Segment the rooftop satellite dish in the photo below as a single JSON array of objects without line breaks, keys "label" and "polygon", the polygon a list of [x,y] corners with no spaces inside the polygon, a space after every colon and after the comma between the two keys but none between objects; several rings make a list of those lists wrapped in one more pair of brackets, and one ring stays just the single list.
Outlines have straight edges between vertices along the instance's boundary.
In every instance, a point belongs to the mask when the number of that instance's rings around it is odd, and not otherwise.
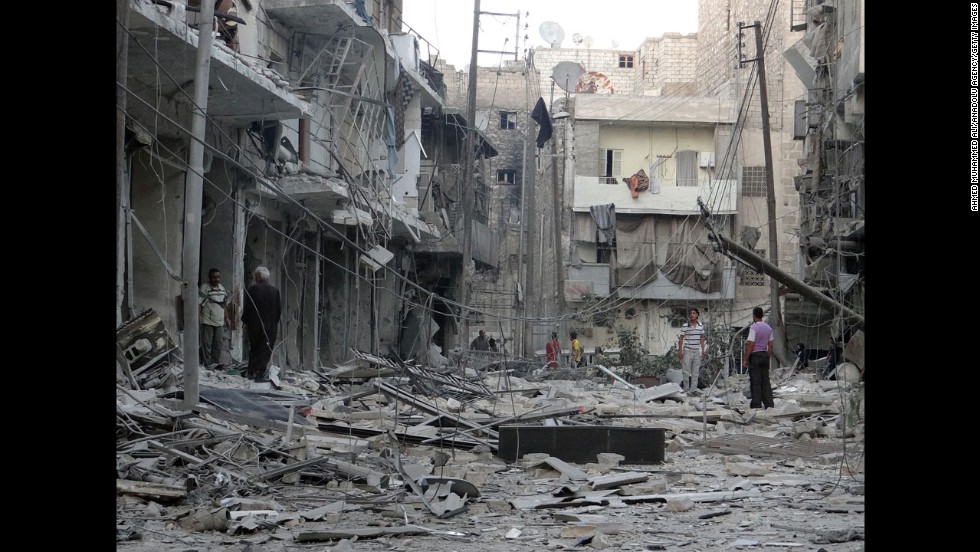
[{"label": "rooftop satellite dish", "polygon": [[554,66],[551,76],[555,83],[563,90],[567,92],[574,92],[576,84],[581,76],[585,73],[585,69],[580,64],[570,61],[562,61]]},{"label": "rooftop satellite dish", "polygon": [[576,45],[578,45],[582,43],[583,38],[581,34],[577,33],[574,33],[572,37],[572,42]]},{"label": "rooftop satellite dish", "polygon": [[586,47],[586,48],[590,48],[593,44],[593,38],[590,36],[585,36],[582,41],[582,45]]},{"label": "rooftop satellite dish", "polygon": [[613,39],[611,45],[612,43],[612,49],[615,49],[619,47],[619,43],[617,40]]},{"label": "rooftop satellite dish", "polygon": [[549,21],[545,21],[539,27],[539,32],[541,37],[550,44],[553,49],[559,47],[565,36],[564,31],[558,23]]}]

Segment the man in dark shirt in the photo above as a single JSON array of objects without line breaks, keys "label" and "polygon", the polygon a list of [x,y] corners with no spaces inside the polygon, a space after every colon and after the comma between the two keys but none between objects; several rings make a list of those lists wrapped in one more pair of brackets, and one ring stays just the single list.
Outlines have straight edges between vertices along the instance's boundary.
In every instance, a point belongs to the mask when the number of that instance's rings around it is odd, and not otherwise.
[{"label": "man in dark shirt", "polygon": [[474,338],[470,345],[470,350],[483,351],[490,351],[489,342],[484,330],[479,330],[478,337]]},{"label": "man in dark shirt", "polygon": [[260,266],[254,270],[255,282],[246,289],[245,293],[242,320],[249,339],[249,357],[246,376],[258,382],[267,380],[266,372],[276,343],[277,333],[281,311],[281,300],[279,290],[269,282],[270,273],[268,269]]}]

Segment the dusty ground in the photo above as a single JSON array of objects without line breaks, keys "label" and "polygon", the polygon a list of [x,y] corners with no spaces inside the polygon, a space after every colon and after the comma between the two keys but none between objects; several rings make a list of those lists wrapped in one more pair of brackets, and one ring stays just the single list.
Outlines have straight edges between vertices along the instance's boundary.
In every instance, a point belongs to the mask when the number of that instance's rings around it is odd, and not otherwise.
[{"label": "dusty ground", "polygon": [[[856,432],[835,430],[837,416],[811,417],[805,423],[820,421],[818,429],[803,435],[798,418],[779,416],[799,400],[788,398],[828,389],[804,378],[777,388],[777,409],[750,412],[737,393],[746,383],[734,377],[731,395],[718,390],[711,400],[733,410],[731,417],[748,423],[712,423],[706,436],[695,428],[681,429],[659,418],[630,418],[628,424],[668,427],[665,463],[653,465],[628,465],[607,459],[603,464],[573,464],[587,473],[586,480],[571,480],[535,456],[508,464],[488,452],[443,449],[381,442],[370,451],[346,458],[389,475],[381,486],[345,481],[326,473],[320,482],[310,473],[294,484],[275,482],[261,489],[237,480],[222,481],[214,464],[170,467],[195,480],[196,488],[183,499],[171,503],[122,494],[117,498],[117,550],[134,552],[165,551],[409,550],[501,552],[519,550],[666,550],[693,551],[766,548],[832,552],[864,550],[864,481],[863,422]],[[465,511],[439,520],[391,467],[392,455],[435,475],[459,477],[478,487],[480,497],[465,497]],[[775,455],[761,449],[725,454],[698,446],[704,436],[710,440],[720,436],[781,438],[808,446],[827,444],[841,451],[834,454]],[[216,530],[192,530],[187,520],[212,513],[222,518],[243,509],[272,510],[273,514],[226,521]],[[647,476],[644,481],[619,486],[603,497],[589,495],[592,478],[634,472]],[[514,508],[514,502],[523,497],[592,496],[586,505]],[[679,400],[640,405],[653,411],[694,407],[702,398],[682,396]],[[120,452],[117,465],[128,465],[134,458]],[[666,498],[630,503],[635,496]],[[403,531],[407,528],[420,534],[367,534]],[[325,538],[327,531],[337,531],[346,537]],[[676,496],[687,492],[694,500]]]}]

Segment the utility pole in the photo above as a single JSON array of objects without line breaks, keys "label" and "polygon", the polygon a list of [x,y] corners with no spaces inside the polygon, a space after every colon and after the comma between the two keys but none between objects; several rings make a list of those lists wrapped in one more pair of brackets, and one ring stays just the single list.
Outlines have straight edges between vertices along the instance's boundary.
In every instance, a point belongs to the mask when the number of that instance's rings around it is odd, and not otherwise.
[{"label": "utility pole", "polygon": [[[761,24],[757,19],[753,24],[748,26],[738,23],[739,31],[738,41],[740,65],[745,62],[757,61],[759,80],[763,139],[766,170],[768,233],[770,257],[773,264],[778,266],[778,243],[775,194],[774,187],[774,173],[767,94],[764,52],[761,33]],[[779,299],[779,281],[770,275],[771,320],[773,331],[774,354],[783,365],[787,364],[785,327],[783,323]],[[753,27],[755,31],[756,58],[749,60],[742,59],[742,29]]]},{"label": "utility pole", "polygon": [[198,358],[199,338],[199,289],[201,222],[201,210],[203,194],[203,166],[210,65],[213,37],[214,2],[204,0],[201,4],[194,86],[194,108],[191,124],[191,139],[188,157],[189,168],[185,182],[184,230],[182,254],[182,279],[184,286],[182,295],[184,316],[184,347],[183,351],[184,371],[184,409],[190,409],[199,403],[199,362]]},{"label": "utility pole", "polygon": [[534,122],[531,116],[530,81],[531,69],[530,65],[527,72],[528,76],[525,80],[527,114],[524,146],[527,154],[526,159],[530,159],[534,169],[527,172],[528,176],[527,195],[521,199],[523,203],[526,199],[526,207],[523,211],[522,220],[526,217],[528,221],[526,227],[528,231],[525,288],[525,330],[523,350],[526,356],[533,355],[533,322],[529,322],[538,316],[537,301],[535,293],[535,251],[537,243],[537,225],[534,220],[536,212],[536,195],[535,178],[537,169],[536,154],[536,142],[531,134]]},{"label": "utility pole", "polygon": [[116,326],[118,327],[123,323],[122,308],[124,293],[126,258],[125,251],[127,236],[126,232],[129,207],[129,192],[125,144],[127,93],[125,89],[128,69],[128,48],[129,38],[127,33],[130,9],[128,0],[117,0],[117,16],[119,20],[116,43],[117,55],[117,69],[116,73],[117,85],[116,97],[117,101],[116,124],[117,147],[116,154],[116,228]]},{"label": "utility pole", "polygon": [[464,169],[463,183],[464,231],[462,268],[460,277],[461,295],[463,306],[463,337],[462,348],[468,347],[469,338],[469,317],[470,293],[471,285],[467,277],[467,270],[472,260],[472,232],[475,185],[473,178],[476,146],[475,131],[475,122],[476,100],[478,41],[480,10],[480,0],[474,0],[474,14],[471,57],[469,72],[469,82],[467,98],[467,110],[466,114],[467,130],[463,155]]},{"label": "utility pole", "polygon": [[[555,300],[555,314],[559,316],[564,313],[564,301],[562,252],[562,226],[561,191],[563,182],[559,181],[557,145],[557,133],[554,134],[551,140],[551,149],[553,192],[554,232],[555,246],[554,250],[555,262],[554,266],[555,272],[556,295]],[[553,109],[553,103],[555,82],[552,78],[551,89],[551,99],[549,103],[549,110]],[[561,147],[563,151],[562,180],[564,177],[564,142]],[[563,138],[565,124],[563,119]],[[555,114],[550,114],[553,120]]]},{"label": "utility pole", "polygon": [[716,250],[735,259],[760,273],[765,274],[808,299],[833,311],[840,311],[846,320],[856,329],[864,330],[865,322],[864,316],[816,289],[788,273],[780,269],[773,263],[768,261],[749,249],[718,233],[711,222],[711,215],[702,201],[698,198],[698,204],[709,229],[709,240],[717,243]]}]

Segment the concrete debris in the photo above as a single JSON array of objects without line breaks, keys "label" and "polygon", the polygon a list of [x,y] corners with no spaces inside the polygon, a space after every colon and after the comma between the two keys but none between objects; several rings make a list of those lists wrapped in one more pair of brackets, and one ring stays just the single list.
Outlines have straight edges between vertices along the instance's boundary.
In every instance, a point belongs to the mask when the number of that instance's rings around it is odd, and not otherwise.
[{"label": "concrete debris", "polygon": [[[741,391],[749,386],[747,375],[733,374],[708,395],[684,395],[672,381],[647,389],[630,389],[612,378],[597,376],[562,379],[518,375],[520,370],[479,370],[470,376],[448,363],[425,366],[363,353],[347,366],[301,373],[278,371],[275,384],[254,385],[233,368],[201,371],[200,406],[185,411],[180,401],[179,377],[156,389],[135,388],[147,373],[181,374],[180,360],[161,352],[131,377],[117,378],[117,549],[139,552],[222,548],[236,539],[270,552],[285,552],[300,543],[322,542],[332,550],[356,550],[361,540],[374,539],[395,550],[423,548],[430,552],[470,549],[504,552],[517,543],[537,549],[589,548],[669,550],[692,544],[697,549],[812,546],[818,542],[828,552],[854,550],[845,543],[864,539],[864,383],[814,381],[807,373],[794,374],[776,386],[774,409],[751,409]],[[655,429],[663,433],[658,462],[634,460],[647,454],[633,439],[594,441],[596,435]],[[525,440],[501,457],[501,437],[520,427],[514,438]],[[541,450],[526,447],[529,439],[563,438]],[[582,428],[592,442],[576,441],[572,428]],[[800,511],[809,510],[807,527],[799,525]],[[589,452],[577,460],[574,450]]]}]

